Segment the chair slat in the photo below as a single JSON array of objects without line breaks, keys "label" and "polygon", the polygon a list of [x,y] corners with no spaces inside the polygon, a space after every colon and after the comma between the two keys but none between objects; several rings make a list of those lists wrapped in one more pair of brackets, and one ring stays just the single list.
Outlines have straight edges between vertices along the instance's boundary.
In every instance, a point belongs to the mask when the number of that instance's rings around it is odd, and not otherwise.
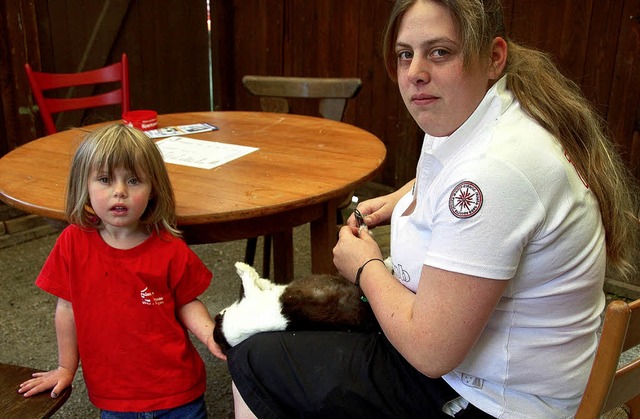
[{"label": "chair slat", "polygon": [[43,90],[48,90],[66,87],[122,81],[122,63],[116,63],[100,69],[77,73],[50,73],[34,71],[33,73],[38,81],[39,87]]},{"label": "chair slat", "polygon": [[640,359],[636,359],[635,361],[623,367],[617,371],[606,402],[603,409],[603,412],[610,410],[640,394]]},{"label": "chair slat", "polygon": [[121,104],[122,93],[121,88],[113,91],[102,94],[92,96],[84,97],[63,99],[51,98],[48,99],[48,108],[51,113],[57,113],[65,111],[112,105]]},{"label": "chair slat", "polygon": [[260,76],[254,76],[251,75],[243,77],[242,81],[246,88],[253,94],[257,96],[287,97],[296,98],[352,98],[356,96],[361,86],[361,80],[358,78],[316,78],[294,77]]},{"label": "chair slat", "polygon": [[633,311],[630,319],[625,342],[622,350],[625,351],[633,347],[640,345],[640,315],[637,313],[640,312],[640,299],[629,304],[629,308]]}]

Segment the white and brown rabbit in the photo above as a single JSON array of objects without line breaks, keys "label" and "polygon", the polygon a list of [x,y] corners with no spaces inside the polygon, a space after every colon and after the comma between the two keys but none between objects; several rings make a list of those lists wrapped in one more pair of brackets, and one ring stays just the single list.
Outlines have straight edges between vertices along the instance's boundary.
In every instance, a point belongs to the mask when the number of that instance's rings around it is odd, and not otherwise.
[{"label": "white and brown rabbit", "polygon": [[298,330],[379,330],[378,324],[368,303],[362,299],[360,289],[341,276],[333,275],[313,275],[295,280],[285,285],[276,284],[267,279],[261,278],[254,268],[238,261],[235,266],[242,282],[244,294],[241,298],[215,316],[214,339],[224,351],[257,333],[267,331]]}]

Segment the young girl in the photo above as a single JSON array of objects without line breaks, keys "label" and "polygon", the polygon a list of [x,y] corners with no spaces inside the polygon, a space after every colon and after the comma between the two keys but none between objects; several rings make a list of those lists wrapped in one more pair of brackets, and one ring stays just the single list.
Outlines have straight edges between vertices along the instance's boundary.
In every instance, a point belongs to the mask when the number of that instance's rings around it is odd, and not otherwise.
[{"label": "young girl", "polygon": [[72,162],[67,191],[66,214],[70,224],[59,237],[36,282],[40,288],[58,297],[55,319],[59,353],[59,367],[54,370],[37,374],[21,385],[19,392],[28,397],[49,389],[53,398],[71,384],[81,358],[90,401],[102,411],[102,418],[125,417],[119,412],[142,412],[169,411],[177,417],[207,417],[203,396],[206,384],[204,363],[189,338],[188,330],[204,343],[215,356],[225,359],[212,337],[214,325],[205,305],[196,298],[209,286],[212,274],[180,237],[176,224],[174,195],[161,154],[153,141],[141,132],[120,124],[111,124],[90,133],[79,147]]}]

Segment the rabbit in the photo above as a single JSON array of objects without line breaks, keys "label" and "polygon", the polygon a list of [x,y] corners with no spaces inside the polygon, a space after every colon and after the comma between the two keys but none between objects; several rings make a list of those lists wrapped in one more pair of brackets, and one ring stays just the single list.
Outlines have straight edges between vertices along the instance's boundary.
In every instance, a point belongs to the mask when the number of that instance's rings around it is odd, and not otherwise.
[{"label": "rabbit", "polygon": [[215,317],[214,340],[225,351],[257,333],[266,331],[301,330],[332,330],[365,331],[379,330],[379,326],[369,305],[362,296],[360,289],[341,276],[321,274],[308,276],[294,280],[287,284],[276,284],[265,278],[261,278],[254,268],[242,262],[236,262],[235,266],[242,283],[244,294],[240,299],[221,311]]}]

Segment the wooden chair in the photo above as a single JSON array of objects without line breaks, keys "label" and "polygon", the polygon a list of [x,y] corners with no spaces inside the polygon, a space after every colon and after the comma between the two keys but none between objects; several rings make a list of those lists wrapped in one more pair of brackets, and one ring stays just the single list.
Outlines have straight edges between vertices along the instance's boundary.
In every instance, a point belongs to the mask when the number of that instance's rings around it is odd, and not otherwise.
[{"label": "wooden chair", "polygon": [[0,363],[0,418],[22,418],[26,419],[37,418],[49,418],[66,402],[72,392],[71,387],[66,388],[56,399],[51,398],[49,392],[42,393],[28,398],[26,398],[17,392],[20,384],[29,379],[36,370],[25,367]]},{"label": "wooden chair", "polygon": [[[345,109],[347,100],[356,96],[359,92],[362,83],[360,78],[322,78],[265,76],[245,75],[242,80],[243,85],[252,95],[260,97],[260,104],[263,112],[290,113],[289,99],[317,99],[319,103],[319,115],[325,118],[341,122]],[[263,275],[268,278],[270,271],[271,247],[271,236],[265,236],[263,248]],[[274,240],[283,244],[274,243],[274,247],[292,250],[292,232],[290,229],[274,236]],[[257,237],[248,239],[245,255],[245,263],[253,266],[257,243]],[[293,278],[293,267],[281,266],[275,259],[278,255],[274,255],[274,269],[284,270],[282,277]],[[340,209],[345,205],[341,205],[338,209],[338,219],[342,220]],[[349,197],[344,200],[348,204]]]},{"label": "wooden chair", "polygon": [[[34,71],[29,64],[25,64],[25,68],[29,82],[48,135],[58,132],[53,121],[52,114],[66,111],[121,104],[123,114],[129,110],[129,94],[128,63],[127,56],[123,52],[121,61],[99,69],[75,73],[50,73]],[[87,96],[59,98],[55,97],[45,97],[44,92],[56,89],[80,86],[104,84],[105,83],[119,83],[118,87],[105,93],[91,95]]]},{"label": "wooden chair", "polygon": [[[628,412],[628,417],[635,419],[640,418],[640,353],[640,299],[628,304],[623,301],[617,300],[610,303],[606,310],[600,341],[587,385],[576,415],[576,419],[592,419],[618,408]],[[618,369],[620,355],[632,348],[635,348],[632,360]]]}]

